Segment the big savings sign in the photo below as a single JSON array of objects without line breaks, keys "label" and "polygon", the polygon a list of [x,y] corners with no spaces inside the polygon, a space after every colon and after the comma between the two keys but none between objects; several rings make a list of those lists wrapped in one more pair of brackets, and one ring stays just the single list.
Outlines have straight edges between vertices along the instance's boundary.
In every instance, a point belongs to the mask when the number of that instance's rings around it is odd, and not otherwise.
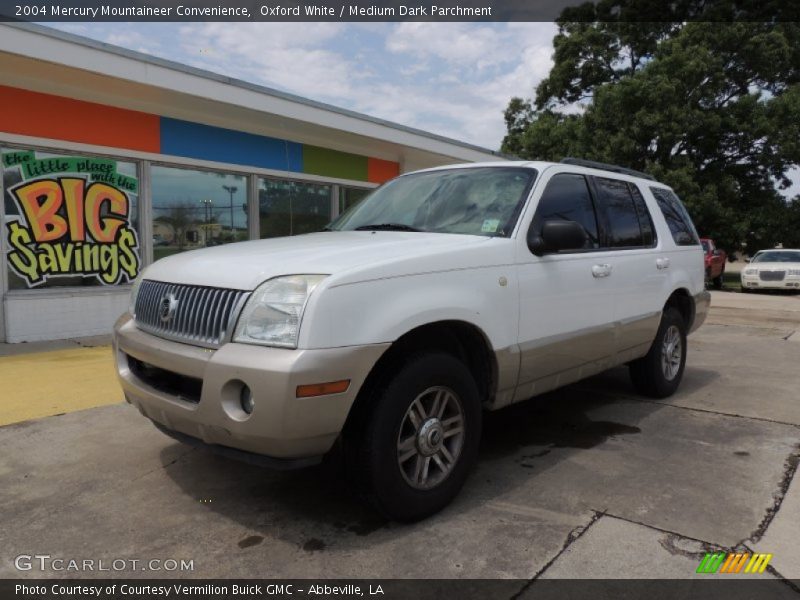
[{"label": "big savings sign", "polygon": [[102,284],[111,285],[133,281],[138,273],[140,265],[138,236],[131,225],[131,195],[139,193],[137,179],[117,173],[115,160],[80,157],[37,158],[34,152],[21,151],[2,154],[4,169],[18,169],[22,181],[8,190],[18,209],[19,216],[6,224],[6,233],[9,246],[8,263],[11,269],[31,287],[35,287],[54,277],[79,277],[95,278]]}]

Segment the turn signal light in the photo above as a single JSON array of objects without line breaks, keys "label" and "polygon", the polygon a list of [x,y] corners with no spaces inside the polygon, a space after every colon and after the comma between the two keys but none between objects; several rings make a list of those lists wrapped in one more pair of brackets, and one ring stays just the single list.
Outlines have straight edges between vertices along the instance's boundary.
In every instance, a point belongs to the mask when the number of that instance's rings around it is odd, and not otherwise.
[{"label": "turn signal light", "polygon": [[296,397],[299,398],[336,394],[345,392],[349,388],[350,380],[342,380],[338,381],[317,384],[301,385],[296,387]]}]

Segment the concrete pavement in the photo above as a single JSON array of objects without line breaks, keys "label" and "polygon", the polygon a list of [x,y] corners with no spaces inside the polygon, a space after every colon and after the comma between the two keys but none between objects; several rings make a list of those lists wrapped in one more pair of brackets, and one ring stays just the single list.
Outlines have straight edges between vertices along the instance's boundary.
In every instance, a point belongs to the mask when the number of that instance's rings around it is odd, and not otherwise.
[{"label": "concrete pavement", "polygon": [[[0,427],[0,503],[4,508],[4,526],[0,531],[0,577],[67,576],[62,572],[18,572],[12,563],[15,554],[39,552],[61,557],[193,559],[195,568],[181,577],[470,577],[534,579],[605,577],[698,578],[695,570],[706,551],[746,549],[775,555],[765,578],[798,577],[795,567],[800,563],[800,498],[794,478],[800,452],[800,402],[796,391],[800,346],[789,341],[800,320],[791,296],[776,303],[767,295],[739,295],[745,304],[730,306],[729,294],[714,292],[709,322],[692,336],[685,380],[675,397],[653,402],[635,395],[624,367],[486,417],[480,464],[455,503],[438,515],[412,526],[386,523],[349,494],[334,463],[300,472],[276,473],[219,458],[204,450],[192,450],[165,438],[128,405],[118,404]],[[128,570],[116,573],[80,573],[84,576],[149,577],[154,573]],[[786,320],[775,321],[773,311],[781,311]]]}]

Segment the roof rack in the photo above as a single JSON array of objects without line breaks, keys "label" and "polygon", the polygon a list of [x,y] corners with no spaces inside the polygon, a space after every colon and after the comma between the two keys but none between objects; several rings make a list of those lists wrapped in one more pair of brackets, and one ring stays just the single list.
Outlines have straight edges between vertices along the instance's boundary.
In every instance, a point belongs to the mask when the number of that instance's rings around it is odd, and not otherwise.
[{"label": "roof rack", "polygon": [[652,175],[639,171],[615,165],[594,161],[569,157],[560,160],[561,163],[609,171],[642,178],[654,181],[657,181]]}]

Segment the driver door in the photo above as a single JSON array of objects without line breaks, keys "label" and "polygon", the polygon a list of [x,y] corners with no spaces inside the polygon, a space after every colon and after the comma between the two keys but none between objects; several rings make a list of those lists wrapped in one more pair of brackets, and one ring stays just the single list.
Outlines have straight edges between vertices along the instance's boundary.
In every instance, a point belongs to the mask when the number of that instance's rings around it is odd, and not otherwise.
[{"label": "driver door", "polygon": [[[585,175],[569,172],[555,172],[540,188],[542,194],[531,202],[536,209],[529,227],[537,233],[545,220],[570,220],[582,224],[587,234],[585,248],[536,256],[529,249],[524,238],[519,245],[518,268],[520,303],[519,347],[521,357],[519,383],[513,401],[519,401],[601,371],[610,366],[614,350],[614,285],[612,252],[601,250],[600,231],[594,200]],[[522,230],[523,238],[529,232]]]}]

